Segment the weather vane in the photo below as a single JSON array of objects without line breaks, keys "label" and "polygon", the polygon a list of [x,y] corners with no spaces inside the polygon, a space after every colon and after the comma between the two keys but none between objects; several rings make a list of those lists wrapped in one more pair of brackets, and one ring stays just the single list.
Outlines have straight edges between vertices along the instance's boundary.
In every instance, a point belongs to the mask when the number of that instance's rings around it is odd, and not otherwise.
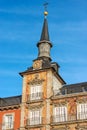
[{"label": "weather vane", "polygon": [[47,16],[48,14],[47,8],[48,4],[46,1],[44,4],[44,15]]},{"label": "weather vane", "polygon": [[46,1],[44,4],[44,10],[47,11],[47,9],[48,3]]}]

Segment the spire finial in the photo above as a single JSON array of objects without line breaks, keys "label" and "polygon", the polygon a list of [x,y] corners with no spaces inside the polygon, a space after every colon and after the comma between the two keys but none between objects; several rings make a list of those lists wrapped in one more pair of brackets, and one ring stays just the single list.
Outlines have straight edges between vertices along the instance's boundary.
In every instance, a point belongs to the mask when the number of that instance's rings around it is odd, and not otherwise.
[{"label": "spire finial", "polygon": [[48,2],[44,3],[44,16],[46,17],[48,14],[47,7],[48,3],[46,3]]}]

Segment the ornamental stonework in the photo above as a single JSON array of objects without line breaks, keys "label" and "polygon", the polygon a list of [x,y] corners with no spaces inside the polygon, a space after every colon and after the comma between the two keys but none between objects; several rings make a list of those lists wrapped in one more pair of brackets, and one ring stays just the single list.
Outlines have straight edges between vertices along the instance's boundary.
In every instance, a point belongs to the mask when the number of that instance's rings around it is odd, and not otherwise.
[{"label": "ornamental stonework", "polygon": [[32,80],[27,83],[30,85],[36,85],[43,84],[41,83],[45,80],[44,79],[40,79],[39,76],[39,74],[35,74],[34,80],[33,78]]},{"label": "ornamental stonework", "polygon": [[33,69],[41,69],[42,67],[42,60],[37,60],[35,61],[34,61],[33,65]]}]

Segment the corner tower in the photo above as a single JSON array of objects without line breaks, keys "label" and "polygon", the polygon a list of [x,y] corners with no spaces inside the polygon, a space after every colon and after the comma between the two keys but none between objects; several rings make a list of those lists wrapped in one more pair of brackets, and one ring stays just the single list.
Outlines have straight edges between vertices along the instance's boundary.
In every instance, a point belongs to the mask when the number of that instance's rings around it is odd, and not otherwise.
[{"label": "corner tower", "polygon": [[50,42],[49,35],[47,19],[47,16],[48,12],[44,12],[44,21],[41,36],[40,40],[37,44],[38,50],[38,55],[37,59],[33,60],[33,65],[30,67],[25,71],[20,73],[20,74],[23,78],[23,84],[22,95],[21,114],[21,123],[20,130],[50,130],[51,128],[51,115],[52,111],[51,100],[52,96],[58,94],[56,93],[60,93],[60,89],[65,82],[59,74],[58,71],[59,66],[58,65],[56,62],[51,62],[50,49],[51,51],[52,43]]}]

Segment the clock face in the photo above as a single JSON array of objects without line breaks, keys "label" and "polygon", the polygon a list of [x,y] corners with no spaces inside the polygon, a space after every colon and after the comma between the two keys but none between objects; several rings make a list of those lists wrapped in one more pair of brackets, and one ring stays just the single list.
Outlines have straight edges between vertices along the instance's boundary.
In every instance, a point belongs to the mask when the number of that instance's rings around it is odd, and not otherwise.
[{"label": "clock face", "polygon": [[40,60],[36,60],[33,65],[33,68],[36,69],[40,69],[42,66],[42,61]]}]

